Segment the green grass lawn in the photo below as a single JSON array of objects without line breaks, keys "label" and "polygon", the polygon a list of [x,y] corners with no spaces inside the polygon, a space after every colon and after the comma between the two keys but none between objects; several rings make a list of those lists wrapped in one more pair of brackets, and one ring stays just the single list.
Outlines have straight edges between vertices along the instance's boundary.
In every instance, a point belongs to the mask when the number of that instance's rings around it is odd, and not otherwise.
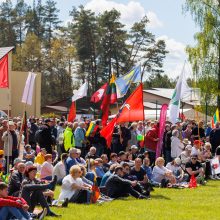
[{"label": "green grass lawn", "polygon": [[[151,200],[138,200],[130,197],[123,200],[117,200],[99,205],[95,204],[91,205],[85,205],[69,204],[69,208],[53,208],[51,209],[63,216],[59,219],[70,220],[123,220],[121,219],[130,220],[157,220],[161,219],[168,220],[216,220],[220,219],[220,212],[219,208],[220,204],[220,181],[209,181],[206,186],[201,186],[194,189],[165,189],[155,188],[155,191],[151,195]],[[58,218],[53,218],[47,217],[46,220],[56,219]],[[56,191],[56,197],[59,192],[59,187]]]}]

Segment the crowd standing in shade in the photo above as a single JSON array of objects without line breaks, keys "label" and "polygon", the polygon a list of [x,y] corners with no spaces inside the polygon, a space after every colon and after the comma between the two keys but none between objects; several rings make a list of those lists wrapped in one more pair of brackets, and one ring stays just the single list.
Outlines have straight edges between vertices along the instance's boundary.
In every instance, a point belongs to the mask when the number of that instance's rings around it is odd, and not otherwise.
[{"label": "crowd standing in shade", "polygon": [[[159,121],[142,121],[130,123],[123,123],[115,126],[112,138],[111,147],[107,147],[105,139],[100,134],[102,127],[101,119],[94,122],[96,128],[95,133],[86,135],[91,120],[86,119],[72,123],[66,121],[65,117],[57,118],[37,118],[31,117],[27,122],[27,128],[24,132],[21,118],[17,117],[9,120],[0,117],[0,169],[2,176],[7,173],[7,167],[9,171],[9,178],[0,182],[0,215],[2,220],[15,219],[42,219],[46,216],[60,216],[52,211],[53,206],[67,207],[69,202],[74,203],[83,203],[87,204],[99,202],[108,202],[121,197],[133,196],[138,199],[150,199],[150,194],[154,187],[186,187],[194,176],[199,184],[205,184],[208,179],[220,179],[219,175],[213,172],[211,161],[214,157],[220,160],[220,128],[218,122],[213,129],[209,123],[205,126],[203,121],[186,120],[182,122],[178,120],[175,125],[167,121],[163,137],[159,137]],[[160,157],[155,158],[159,138],[163,139]],[[58,198],[54,198],[54,191],[57,184],[61,185],[61,190]],[[36,212],[39,208],[41,205],[41,211]]]}]

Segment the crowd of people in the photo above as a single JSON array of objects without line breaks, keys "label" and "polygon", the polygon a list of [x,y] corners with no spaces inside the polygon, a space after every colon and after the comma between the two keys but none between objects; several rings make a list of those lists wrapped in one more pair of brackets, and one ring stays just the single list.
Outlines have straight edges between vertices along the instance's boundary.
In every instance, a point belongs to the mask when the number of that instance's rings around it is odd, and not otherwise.
[{"label": "crowd of people", "polygon": [[[102,127],[101,120],[94,120],[95,130],[87,135],[90,120],[86,119],[72,123],[66,121],[65,117],[58,118],[29,118],[27,122],[27,128],[23,129],[22,119],[18,117],[8,120],[0,118],[0,167],[1,175],[9,173],[9,180],[0,182],[0,215],[2,220],[15,219],[42,219],[46,216],[59,216],[51,210],[51,206],[67,207],[69,202],[74,203],[90,203],[110,201],[121,197],[132,196],[138,199],[149,199],[151,191],[156,187],[186,187],[194,176],[199,184],[205,184],[208,179],[220,179],[217,173],[213,172],[211,161],[214,157],[220,159],[220,124],[217,122],[214,129],[209,122],[205,126],[203,121],[197,122],[193,120],[177,121],[174,125],[167,121],[163,137],[163,144],[160,157],[156,157],[156,150],[159,139],[159,121],[142,121],[122,124],[115,126],[110,149],[106,145],[106,140],[99,134]],[[60,193],[58,198],[54,198],[54,192],[56,185],[61,185]],[[35,208],[40,205],[43,211],[37,213]]]}]

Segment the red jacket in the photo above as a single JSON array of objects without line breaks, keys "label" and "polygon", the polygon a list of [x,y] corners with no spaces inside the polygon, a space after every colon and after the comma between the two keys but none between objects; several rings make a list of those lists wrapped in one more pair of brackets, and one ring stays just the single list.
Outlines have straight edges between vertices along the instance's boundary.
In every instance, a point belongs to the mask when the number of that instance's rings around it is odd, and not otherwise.
[{"label": "red jacket", "polygon": [[158,141],[153,140],[158,138],[158,132],[159,130],[157,126],[156,126],[154,127],[150,130],[147,133],[145,137],[145,144],[146,148],[150,149],[155,152],[156,152],[157,143]]},{"label": "red jacket", "polygon": [[0,207],[9,206],[11,207],[22,208],[23,204],[24,205],[28,203],[22,198],[18,197],[8,196],[9,197],[1,198],[0,199]]}]

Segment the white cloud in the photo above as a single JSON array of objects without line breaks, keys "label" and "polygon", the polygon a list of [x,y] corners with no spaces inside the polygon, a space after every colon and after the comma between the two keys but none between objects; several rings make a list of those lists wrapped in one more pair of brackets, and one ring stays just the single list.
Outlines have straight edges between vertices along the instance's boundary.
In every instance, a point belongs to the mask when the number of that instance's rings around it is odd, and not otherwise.
[{"label": "white cloud", "polygon": [[[167,75],[171,78],[175,78],[180,75],[181,71],[182,71],[185,60],[187,60],[187,55],[185,50],[186,46],[184,43],[176,41],[176,40],[165,35],[157,38],[157,40],[164,40],[166,44],[166,48],[169,52],[166,57],[165,61],[164,62],[164,70]],[[186,77],[192,77],[191,74],[192,73],[190,64],[188,63],[187,62],[186,69]]]},{"label": "white cloud", "polygon": [[105,11],[109,11],[113,9],[114,8],[119,11],[120,11],[121,15],[121,22],[125,24],[129,27],[135,22],[140,21],[146,14],[150,20],[149,27],[153,28],[160,27],[163,25],[162,23],[154,12],[150,11],[146,11],[142,5],[138,2],[134,1],[130,1],[126,4],[120,3],[118,3],[112,0],[92,0],[86,4],[84,8],[89,9],[91,10],[97,14],[99,13],[103,13]]}]

